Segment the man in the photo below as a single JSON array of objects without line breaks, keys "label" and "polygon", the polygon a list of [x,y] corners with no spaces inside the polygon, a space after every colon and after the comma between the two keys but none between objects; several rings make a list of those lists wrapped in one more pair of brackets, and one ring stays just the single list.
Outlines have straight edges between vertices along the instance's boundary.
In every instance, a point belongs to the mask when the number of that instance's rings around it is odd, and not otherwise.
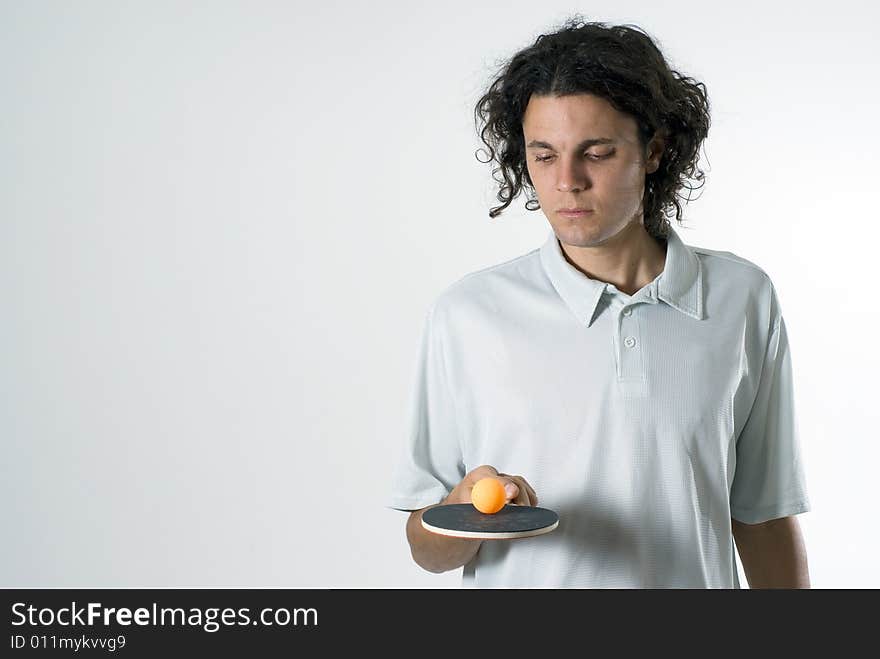
[{"label": "man", "polygon": [[[737,549],[750,587],[809,587],[806,553],[795,515],[809,510],[794,413],[791,359],[781,307],[771,280],[760,267],[734,254],[686,245],[664,217],[684,179],[695,170],[698,149],[708,130],[708,102],[700,84],[672,73],[647,35],[630,27],[572,23],[516,55],[477,107],[487,124],[482,136],[505,174],[500,199],[508,203],[528,186],[552,227],[545,245],[513,260],[467,275],[446,289],[429,308],[423,333],[410,436],[395,474],[390,507],[410,512],[405,531],[416,563],[435,573],[463,567],[463,584],[484,587],[740,588],[734,556]],[[559,527],[551,533],[527,539],[486,541],[434,535],[421,526],[421,513],[436,505],[469,503],[472,486],[486,475],[505,481],[509,503],[544,506],[559,513]]]}]

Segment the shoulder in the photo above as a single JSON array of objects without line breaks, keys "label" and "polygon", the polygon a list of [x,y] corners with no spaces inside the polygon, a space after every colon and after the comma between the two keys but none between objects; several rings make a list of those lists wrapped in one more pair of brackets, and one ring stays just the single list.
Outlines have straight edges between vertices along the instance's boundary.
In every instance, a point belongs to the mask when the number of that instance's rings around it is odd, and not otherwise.
[{"label": "shoulder", "polygon": [[520,297],[525,290],[541,286],[544,278],[539,254],[540,250],[536,248],[526,253],[503,262],[467,273],[447,286],[435,297],[430,306],[429,314],[440,321],[447,320],[452,313],[459,315],[471,312],[490,312],[499,310],[507,306],[510,300]]},{"label": "shoulder", "polygon": [[769,296],[775,294],[773,281],[765,269],[757,263],[738,254],[728,251],[711,249],[700,246],[687,245],[689,249],[694,253],[700,262],[703,274],[718,284],[748,288],[752,292]]},{"label": "shoulder", "polygon": [[699,259],[704,270],[708,273],[719,272],[727,276],[733,276],[740,280],[752,282],[767,286],[773,285],[767,272],[761,266],[746,258],[729,251],[715,250],[699,246],[688,246]]},{"label": "shoulder", "polygon": [[689,248],[699,260],[705,287],[717,305],[725,306],[726,302],[736,300],[745,306],[731,305],[735,308],[740,308],[751,314],[755,314],[769,328],[774,327],[782,317],[777,290],[771,277],[764,267],[751,260],[733,252],[688,245]]}]

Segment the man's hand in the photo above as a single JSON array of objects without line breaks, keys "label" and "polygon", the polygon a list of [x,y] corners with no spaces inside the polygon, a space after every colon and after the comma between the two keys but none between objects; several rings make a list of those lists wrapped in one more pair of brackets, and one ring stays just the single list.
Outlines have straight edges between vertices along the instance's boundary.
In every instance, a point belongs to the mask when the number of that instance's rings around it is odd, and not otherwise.
[{"label": "man's hand", "polygon": [[534,490],[522,476],[500,473],[491,465],[483,465],[470,471],[443,501],[412,512],[407,523],[406,533],[414,561],[425,570],[436,573],[443,572],[463,566],[475,556],[481,546],[482,540],[450,537],[434,534],[423,528],[421,524],[421,517],[425,510],[439,505],[462,504],[471,504],[471,493],[474,486],[481,478],[494,477],[505,483],[506,503],[533,506],[537,504],[538,499]]},{"label": "man's hand", "polygon": [[471,503],[471,493],[474,486],[481,478],[494,477],[502,481],[505,485],[506,503],[512,503],[518,505],[536,506],[538,501],[535,491],[523,477],[518,475],[511,475],[498,472],[495,467],[488,465],[481,465],[468,473],[463,479],[441,503],[441,505]]}]

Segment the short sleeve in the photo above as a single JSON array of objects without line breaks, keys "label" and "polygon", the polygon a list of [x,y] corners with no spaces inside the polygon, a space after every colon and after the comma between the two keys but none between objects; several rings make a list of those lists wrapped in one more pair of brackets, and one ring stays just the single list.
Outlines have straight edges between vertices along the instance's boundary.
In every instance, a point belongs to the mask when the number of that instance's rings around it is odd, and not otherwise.
[{"label": "short sleeve", "polygon": [[779,314],[770,333],[755,399],[747,420],[736,443],[736,466],[730,494],[731,517],[741,522],[753,524],[810,511],[810,504],[807,493],[795,408],[791,357],[784,319]]},{"label": "short sleeve", "polygon": [[424,322],[410,401],[408,433],[404,439],[402,451],[397,457],[387,507],[406,511],[415,510],[441,501],[465,476],[456,421],[455,401],[448,383],[440,329],[436,325],[436,302],[428,312]]}]

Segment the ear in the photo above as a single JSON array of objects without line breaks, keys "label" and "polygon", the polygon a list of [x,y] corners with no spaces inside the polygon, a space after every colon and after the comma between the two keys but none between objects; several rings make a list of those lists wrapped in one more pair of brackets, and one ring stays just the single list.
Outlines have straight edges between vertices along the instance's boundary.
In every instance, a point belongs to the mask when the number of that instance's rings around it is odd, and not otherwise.
[{"label": "ear", "polygon": [[669,134],[669,129],[662,127],[657,129],[647,147],[647,153],[645,163],[646,169],[646,173],[650,174],[658,170],[662,155],[664,151]]}]

